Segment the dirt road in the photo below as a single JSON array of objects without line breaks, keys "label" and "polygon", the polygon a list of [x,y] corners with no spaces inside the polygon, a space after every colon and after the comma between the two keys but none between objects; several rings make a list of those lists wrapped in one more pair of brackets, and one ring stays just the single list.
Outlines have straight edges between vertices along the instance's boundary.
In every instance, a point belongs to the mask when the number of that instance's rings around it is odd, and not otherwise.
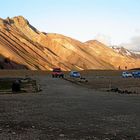
[{"label": "dirt road", "polygon": [[100,92],[93,89],[90,89],[76,85],[62,79],[53,79],[49,76],[35,76],[43,91],[39,93],[29,94],[0,95],[0,140],[38,140],[70,140],[82,140],[87,139],[92,140],[109,139],[116,140],[127,139],[125,140],[134,139],[140,139],[140,95],[121,95],[113,93]]}]

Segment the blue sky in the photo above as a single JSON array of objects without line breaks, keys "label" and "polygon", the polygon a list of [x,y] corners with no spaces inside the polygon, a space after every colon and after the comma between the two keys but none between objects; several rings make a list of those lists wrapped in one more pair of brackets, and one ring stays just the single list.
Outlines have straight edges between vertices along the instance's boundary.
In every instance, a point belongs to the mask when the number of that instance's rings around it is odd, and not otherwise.
[{"label": "blue sky", "polygon": [[[31,24],[41,31],[52,33],[58,33],[66,35],[84,42],[85,41],[93,39],[98,39],[106,43],[113,44],[126,44],[127,47],[133,47],[129,45],[133,43],[135,37],[138,39],[140,35],[140,0],[0,0],[0,17],[3,18],[12,17],[16,16],[21,15],[28,19]],[[139,46],[136,47],[139,49]]]}]

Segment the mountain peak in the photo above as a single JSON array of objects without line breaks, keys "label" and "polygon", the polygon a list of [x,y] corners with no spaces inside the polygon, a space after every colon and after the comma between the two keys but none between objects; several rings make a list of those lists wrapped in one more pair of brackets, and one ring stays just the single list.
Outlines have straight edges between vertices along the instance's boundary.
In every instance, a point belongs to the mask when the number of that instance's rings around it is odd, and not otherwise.
[{"label": "mountain peak", "polygon": [[89,40],[84,43],[89,43],[92,44],[90,43],[100,42],[96,40]]},{"label": "mountain peak", "polygon": [[136,53],[127,49],[122,46],[112,46],[111,48],[118,53],[124,56],[128,56],[134,58],[140,58],[140,54],[138,53]]},{"label": "mountain peak", "polygon": [[9,25],[13,24],[17,26],[25,27],[25,26],[29,25],[28,19],[27,21],[23,16],[17,16],[12,18],[8,17],[5,19],[0,18],[0,27],[5,27],[5,28]]},{"label": "mountain peak", "polygon": [[22,16],[17,16],[12,18],[9,20],[13,21],[14,24],[19,25],[23,27],[29,25],[29,23],[27,19],[26,19]]},{"label": "mountain peak", "polygon": [[103,46],[107,46],[101,42],[97,40],[90,40],[84,43],[89,44],[97,44]]}]

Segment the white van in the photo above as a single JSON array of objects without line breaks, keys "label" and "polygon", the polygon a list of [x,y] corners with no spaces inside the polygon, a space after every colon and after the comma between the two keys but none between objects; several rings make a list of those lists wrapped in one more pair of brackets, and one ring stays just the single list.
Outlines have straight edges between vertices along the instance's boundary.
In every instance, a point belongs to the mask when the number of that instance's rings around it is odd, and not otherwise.
[{"label": "white van", "polygon": [[132,73],[128,72],[122,72],[122,77],[124,78],[133,77]]}]

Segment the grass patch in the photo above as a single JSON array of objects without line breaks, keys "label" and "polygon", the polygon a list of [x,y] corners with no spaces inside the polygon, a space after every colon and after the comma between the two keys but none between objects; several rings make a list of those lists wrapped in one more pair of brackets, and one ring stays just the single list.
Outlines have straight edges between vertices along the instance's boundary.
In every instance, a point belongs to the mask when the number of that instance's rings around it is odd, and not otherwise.
[{"label": "grass patch", "polygon": [[11,89],[12,85],[12,81],[0,81],[0,90],[6,90]]}]

